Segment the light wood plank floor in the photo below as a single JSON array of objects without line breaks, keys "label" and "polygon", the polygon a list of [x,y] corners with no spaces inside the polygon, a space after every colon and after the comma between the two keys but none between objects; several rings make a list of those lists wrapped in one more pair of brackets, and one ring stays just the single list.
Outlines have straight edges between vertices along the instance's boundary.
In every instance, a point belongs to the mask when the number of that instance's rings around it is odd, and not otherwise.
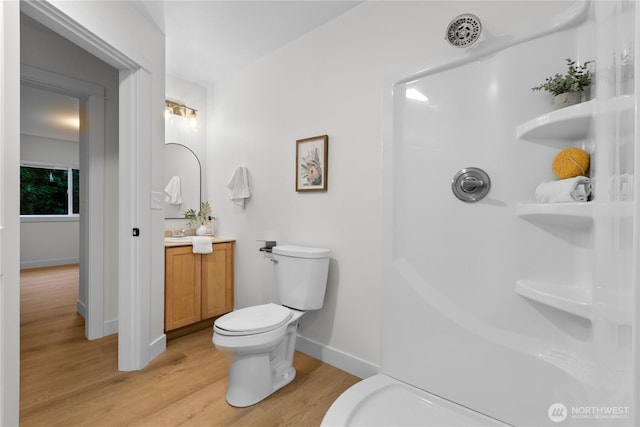
[{"label": "light wood plank floor", "polygon": [[307,426],[318,426],[325,412],[340,393],[360,379],[296,351],[294,362],[297,372],[296,380],[260,403],[248,408],[233,408],[225,402],[229,361],[216,351],[211,341],[211,331],[207,329],[170,341],[166,352],[157,357],[144,370],[136,372],[118,372],[117,367],[117,335],[88,342],[84,337],[84,320],[76,312],[76,301],[78,297],[78,269],[76,265],[41,269],[24,270],[21,275],[21,363],[20,426]]}]

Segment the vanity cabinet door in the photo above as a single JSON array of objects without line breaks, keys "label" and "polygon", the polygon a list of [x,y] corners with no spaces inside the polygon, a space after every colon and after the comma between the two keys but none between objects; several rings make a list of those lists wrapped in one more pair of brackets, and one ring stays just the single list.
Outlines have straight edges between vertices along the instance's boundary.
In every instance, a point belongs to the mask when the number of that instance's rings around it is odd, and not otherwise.
[{"label": "vanity cabinet door", "polygon": [[197,322],[201,320],[201,280],[202,276],[201,267],[201,255],[193,254],[191,245],[165,249],[165,331],[171,330]]},{"label": "vanity cabinet door", "polygon": [[229,312],[233,310],[234,269],[234,259],[233,242],[227,243],[217,243],[213,245],[213,253],[202,255],[202,290],[201,309],[202,319],[212,318]]}]

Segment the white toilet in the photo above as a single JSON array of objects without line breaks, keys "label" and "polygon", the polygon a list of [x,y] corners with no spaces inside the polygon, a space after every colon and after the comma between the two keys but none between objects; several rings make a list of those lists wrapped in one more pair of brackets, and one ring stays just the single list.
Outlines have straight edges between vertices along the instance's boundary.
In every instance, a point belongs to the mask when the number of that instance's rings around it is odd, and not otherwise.
[{"label": "white toilet", "polygon": [[214,323],[213,343],[218,350],[232,356],[226,400],[231,406],[244,407],[255,404],[295,379],[295,369],[292,365],[298,321],[307,310],[322,309],[327,281],[330,250],[297,246],[275,246],[272,250],[278,296],[281,305],[271,303],[239,309],[217,319]]}]

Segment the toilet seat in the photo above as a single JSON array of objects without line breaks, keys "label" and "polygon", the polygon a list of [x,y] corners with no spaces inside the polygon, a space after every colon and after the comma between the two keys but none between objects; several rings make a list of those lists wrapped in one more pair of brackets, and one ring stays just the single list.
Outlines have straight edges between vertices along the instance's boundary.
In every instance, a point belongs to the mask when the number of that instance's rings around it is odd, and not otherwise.
[{"label": "toilet seat", "polygon": [[278,329],[288,323],[292,316],[292,311],[286,307],[271,303],[269,303],[236,310],[217,319],[214,323],[214,329],[217,333],[228,336],[240,336],[258,334]]}]

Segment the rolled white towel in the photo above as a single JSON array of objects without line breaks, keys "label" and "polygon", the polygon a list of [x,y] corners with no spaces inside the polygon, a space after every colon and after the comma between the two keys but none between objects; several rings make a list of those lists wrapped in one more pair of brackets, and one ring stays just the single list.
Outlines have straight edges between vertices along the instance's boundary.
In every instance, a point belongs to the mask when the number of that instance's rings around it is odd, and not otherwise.
[{"label": "rolled white towel", "polygon": [[584,202],[588,201],[591,194],[591,181],[588,177],[582,176],[554,181],[544,182],[538,185],[535,191],[535,196],[538,203],[551,203],[574,202]]},{"label": "rolled white towel", "polygon": [[192,243],[193,253],[200,254],[208,254],[213,252],[212,241],[210,237],[204,236],[191,236]]}]

